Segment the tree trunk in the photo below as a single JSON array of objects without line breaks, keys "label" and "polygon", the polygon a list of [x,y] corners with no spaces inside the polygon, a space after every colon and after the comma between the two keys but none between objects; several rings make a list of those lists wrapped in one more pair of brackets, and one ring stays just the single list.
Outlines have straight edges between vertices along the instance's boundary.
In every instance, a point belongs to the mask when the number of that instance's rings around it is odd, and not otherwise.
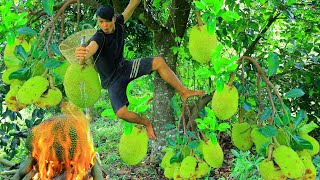
[{"label": "tree trunk", "polygon": [[[173,110],[170,105],[170,102],[176,91],[167,83],[162,79],[158,73],[156,73],[154,81],[154,88],[153,111],[153,123],[155,131],[157,136],[157,140],[152,143],[152,157],[157,163],[160,159],[158,158],[162,157],[161,153],[161,149],[166,145],[166,138],[167,132],[164,128],[164,125],[168,123],[174,123],[174,119]],[[177,56],[174,55],[170,49],[174,44],[173,36],[169,36],[170,32],[163,30],[155,33],[155,45],[158,51],[160,56],[164,58],[169,67],[175,72],[176,70],[176,66]]]}]

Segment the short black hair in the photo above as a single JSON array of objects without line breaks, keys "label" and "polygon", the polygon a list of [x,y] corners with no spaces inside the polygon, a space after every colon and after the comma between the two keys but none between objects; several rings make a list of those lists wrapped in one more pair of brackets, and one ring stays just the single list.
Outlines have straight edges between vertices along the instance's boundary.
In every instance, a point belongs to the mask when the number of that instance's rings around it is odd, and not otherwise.
[{"label": "short black hair", "polygon": [[102,18],[107,20],[112,21],[112,19],[114,16],[114,9],[112,7],[108,6],[101,6],[97,9],[96,14],[96,15]]}]

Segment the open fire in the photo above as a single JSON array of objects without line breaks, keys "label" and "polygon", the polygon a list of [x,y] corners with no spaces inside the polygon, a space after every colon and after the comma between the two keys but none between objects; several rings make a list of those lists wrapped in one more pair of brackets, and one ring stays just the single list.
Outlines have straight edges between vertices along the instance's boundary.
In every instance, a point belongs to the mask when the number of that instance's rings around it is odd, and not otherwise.
[{"label": "open fire", "polygon": [[95,163],[95,152],[93,146],[92,138],[90,130],[89,122],[85,115],[75,107],[65,103],[62,108],[64,115],[56,116],[43,122],[37,126],[33,128],[28,140],[29,147],[32,153],[32,157],[35,159],[36,163],[33,167],[33,169],[36,173],[32,179],[39,180],[52,179],[64,173],[64,179],[68,180],[79,179],[79,180],[88,179],[88,174]]}]

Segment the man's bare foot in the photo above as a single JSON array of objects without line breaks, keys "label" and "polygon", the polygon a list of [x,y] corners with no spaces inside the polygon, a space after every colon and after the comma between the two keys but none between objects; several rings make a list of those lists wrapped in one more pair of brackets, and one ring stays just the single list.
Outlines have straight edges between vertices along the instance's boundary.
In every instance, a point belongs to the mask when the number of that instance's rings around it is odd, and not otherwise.
[{"label": "man's bare foot", "polygon": [[181,96],[184,102],[185,101],[190,97],[195,96],[201,96],[205,95],[205,91],[203,90],[191,90],[187,89],[186,91],[181,94]]},{"label": "man's bare foot", "polygon": [[156,139],[156,137],[152,124],[150,120],[149,119],[147,125],[145,125],[147,133],[149,139],[154,140]]}]

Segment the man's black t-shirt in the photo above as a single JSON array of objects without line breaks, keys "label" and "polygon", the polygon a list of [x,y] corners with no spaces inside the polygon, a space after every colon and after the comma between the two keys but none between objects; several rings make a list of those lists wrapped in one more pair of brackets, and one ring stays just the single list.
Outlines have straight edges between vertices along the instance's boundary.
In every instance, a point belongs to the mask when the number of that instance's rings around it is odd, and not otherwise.
[{"label": "man's black t-shirt", "polygon": [[118,67],[120,62],[124,60],[123,56],[124,42],[124,18],[122,14],[116,18],[115,27],[115,31],[110,34],[106,34],[100,29],[91,37],[91,41],[96,41],[99,47],[97,51],[93,56],[93,63],[95,63],[96,68],[99,73],[101,82],[103,88],[107,88],[112,80],[113,77]]}]

